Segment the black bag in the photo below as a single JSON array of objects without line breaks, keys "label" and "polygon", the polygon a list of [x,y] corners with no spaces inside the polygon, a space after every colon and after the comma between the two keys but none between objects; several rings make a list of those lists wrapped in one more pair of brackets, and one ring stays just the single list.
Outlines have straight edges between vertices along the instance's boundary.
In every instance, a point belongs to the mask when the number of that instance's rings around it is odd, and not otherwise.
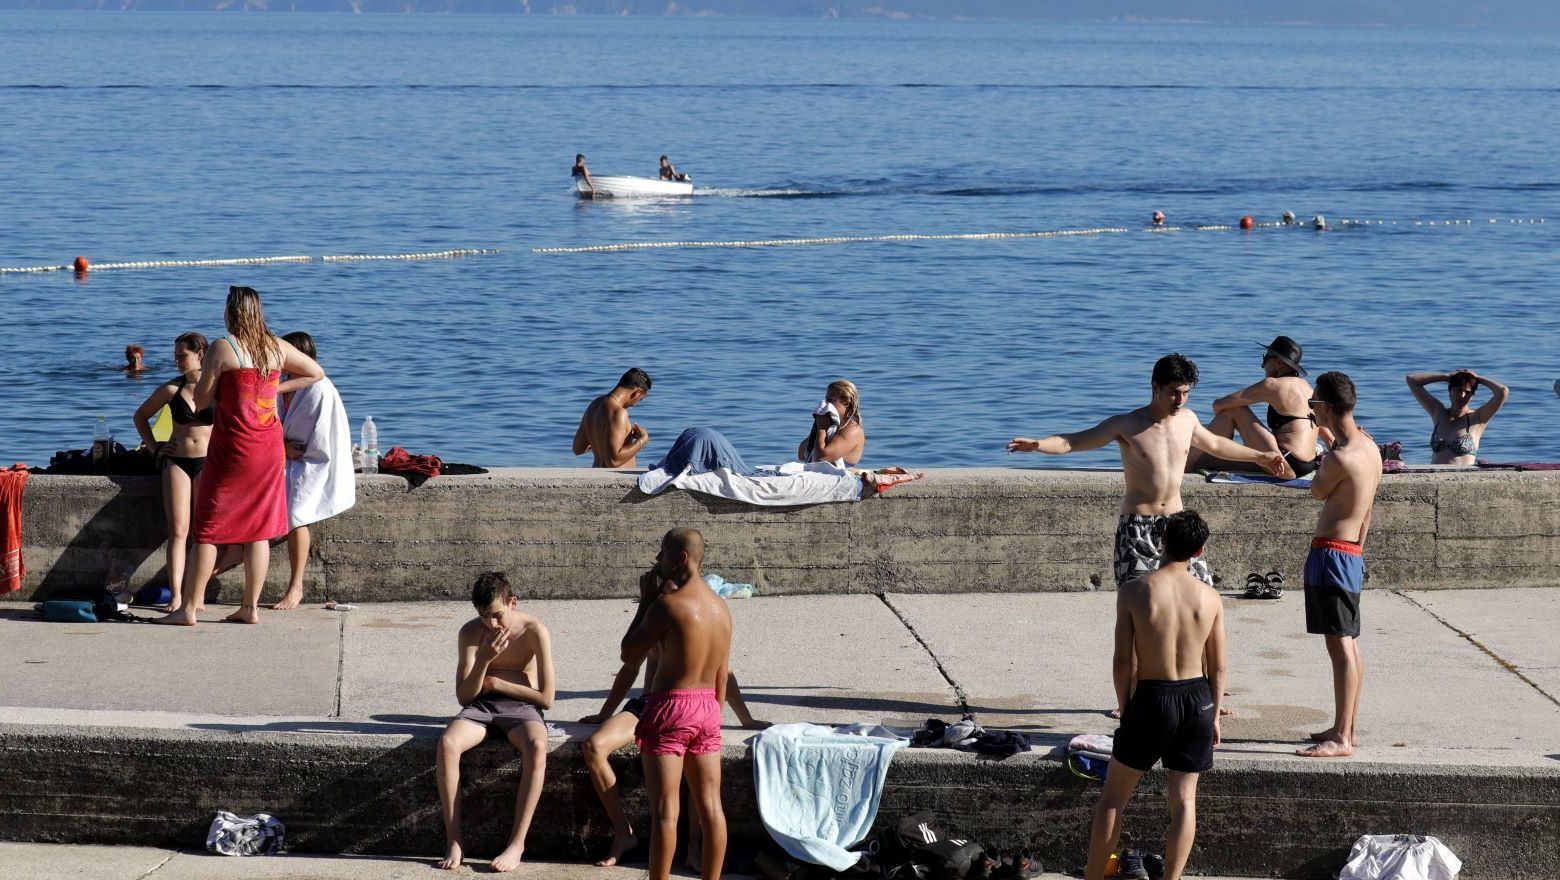
[{"label": "black bag", "polygon": [[119,610],[117,598],[105,588],[89,589],[63,590],[50,596],[39,606],[46,619],[59,621],[88,622],[84,616],[66,616],[65,612],[74,612],[73,606],[91,605],[91,617],[97,622],[135,621],[140,619]]},{"label": "black bag", "polygon": [[893,880],[965,880],[981,873],[986,860],[983,846],[972,841],[950,837],[937,823],[936,817],[931,812],[919,812],[903,817],[892,830],[884,833],[880,850],[880,859],[884,875]]}]

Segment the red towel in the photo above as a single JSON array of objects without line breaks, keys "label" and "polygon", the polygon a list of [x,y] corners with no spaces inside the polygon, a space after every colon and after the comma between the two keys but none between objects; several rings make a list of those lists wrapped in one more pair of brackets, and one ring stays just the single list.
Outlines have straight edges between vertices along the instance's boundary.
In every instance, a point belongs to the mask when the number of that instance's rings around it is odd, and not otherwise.
[{"label": "red towel", "polygon": [[215,422],[195,503],[195,541],[199,544],[241,544],[269,540],[286,535],[288,528],[282,424],[277,415],[278,370],[262,374],[254,368],[227,369],[218,377]]},{"label": "red towel", "polygon": [[414,455],[401,447],[394,447],[379,459],[378,467],[381,472],[402,475],[413,475],[428,478],[439,476],[442,472],[443,464],[440,458],[434,455]]},{"label": "red towel", "polygon": [[21,589],[25,570],[22,557],[22,499],[29,474],[26,465],[19,463],[0,473],[0,529],[4,534],[5,542],[0,563],[0,595]]}]

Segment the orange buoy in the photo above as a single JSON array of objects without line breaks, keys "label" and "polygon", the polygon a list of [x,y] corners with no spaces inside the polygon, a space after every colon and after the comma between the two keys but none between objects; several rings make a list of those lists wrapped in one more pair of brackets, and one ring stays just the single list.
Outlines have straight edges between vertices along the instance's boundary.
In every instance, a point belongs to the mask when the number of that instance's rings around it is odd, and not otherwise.
[{"label": "orange buoy", "polygon": [[79,273],[85,273],[89,271],[90,267],[90,261],[84,256],[77,255],[74,259],[72,265],[75,271]]},{"label": "orange buoy", "polygon": [[1239,225],[1242,230],[1251,230],[1254,226],[1254,219],[1251,215],[1247,215],[1240,218]]}]

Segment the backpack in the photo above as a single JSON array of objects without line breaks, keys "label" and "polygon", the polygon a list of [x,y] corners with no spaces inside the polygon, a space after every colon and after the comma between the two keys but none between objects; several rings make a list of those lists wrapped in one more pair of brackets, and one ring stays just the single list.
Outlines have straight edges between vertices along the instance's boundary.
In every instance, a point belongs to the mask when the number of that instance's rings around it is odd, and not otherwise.
[{"label": "backpack", "polygon": [[110,622],[136,618],[119,610],[118,603],[113,594],[105,589],[100,588],[95,590],[62,591],[41,603],[38,608],[46,622]]},{"label": "backpack", "polygon": [[923,811],[907,815],[882,835],[879,859],[885,877],[895,880],[965,880],[981,874],[987,860],[982,846],[972,841],[950,837],[938,824],[933,813]]}]

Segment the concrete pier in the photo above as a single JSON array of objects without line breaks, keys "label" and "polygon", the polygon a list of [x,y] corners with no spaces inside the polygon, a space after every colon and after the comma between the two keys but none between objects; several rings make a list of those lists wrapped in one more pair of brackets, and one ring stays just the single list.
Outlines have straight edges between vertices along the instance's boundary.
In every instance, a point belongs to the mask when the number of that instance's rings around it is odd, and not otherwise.
[{"label": "concrete pier", "polygon": [[[359,477],[359,506],[314,528],[309,597],[365,602],[459,598],[478,572],[504,568],[527,597],[564,599],[630,596],[660,534],[673,525],[697,526],[711,542],[710,568],[730,580],[755,583],[764,595],[1083,591],[1112,587],[1111,544],[1123,488],[1119,472],[1022,469],[945,469],[861,503],[766,509],[676,491],[650,499],[637,492],[634,473],[608,471],[515,469],[478,476],[437,478],[413,490],[400,476]],[[1560,585],[1560,473],[1491,473],[1392,474],[1384,478],[1368,550],[1369,586],[1418,589]],[[24,499],[26,589],[10,598],[34,598],[68,587],[100,585],[115,570],[131,571],[136,585],[152,578],[163,563],[164,527],[156,478],[33,476]],[[1204,513],[1214,532],[1208,555],[1224,585],[1238,585],[1249,571],[1278,569],[1297,580],[1318,506],[1302,489],[1207,483],[1194,475],[1185,482],[1185,502]],[[285,584],[285,563],[276,560],[268,597]],[[233,577],[219,584],[213,598],[236,595],[239,585]]]}]

